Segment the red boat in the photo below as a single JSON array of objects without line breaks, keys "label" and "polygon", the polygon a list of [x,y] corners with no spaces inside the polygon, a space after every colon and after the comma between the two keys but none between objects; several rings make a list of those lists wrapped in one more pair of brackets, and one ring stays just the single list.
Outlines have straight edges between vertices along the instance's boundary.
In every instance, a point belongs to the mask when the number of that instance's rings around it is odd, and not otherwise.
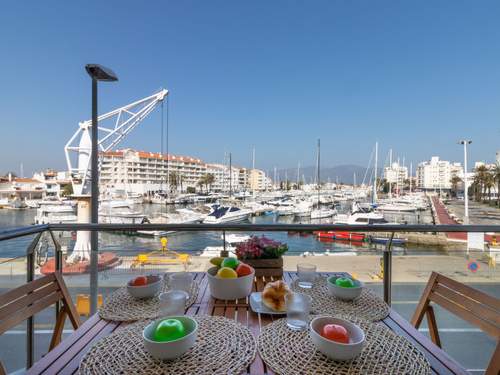
[{"label": "red boat", "polygon": [[333,231],[328,231],[326,232],[319,232],[318,231],[317,236],[321,238],[329,238],[338,240],[359,241],[363,241],[365,237],[364,233],[353,232]]}]

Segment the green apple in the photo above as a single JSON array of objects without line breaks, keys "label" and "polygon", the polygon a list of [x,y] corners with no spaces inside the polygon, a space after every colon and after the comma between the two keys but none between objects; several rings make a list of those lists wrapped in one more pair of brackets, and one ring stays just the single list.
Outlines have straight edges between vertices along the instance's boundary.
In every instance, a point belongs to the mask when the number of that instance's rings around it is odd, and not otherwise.
[{"label": "green apple", "polygon": [[184,325],[180,320],[176,319],[166,319],[159,322],[154,331],[154,340],[160,342],[171,341],[176,340],[185,336],[186,335]]},{"label": "green apple", "polygon": [[230,257],[226,258],[224,258],[221,264],[221,267],[226,267],[230,268],[234,270],[236,269],[239,263],[239,262],[236,258]]},{"label": "green apple", "polygon": [[335,284],[340,287],[349,288],[351,288],[355,286],[353,281],[352,280],[352,279],[344,277],[341,277],[336,279]]}]

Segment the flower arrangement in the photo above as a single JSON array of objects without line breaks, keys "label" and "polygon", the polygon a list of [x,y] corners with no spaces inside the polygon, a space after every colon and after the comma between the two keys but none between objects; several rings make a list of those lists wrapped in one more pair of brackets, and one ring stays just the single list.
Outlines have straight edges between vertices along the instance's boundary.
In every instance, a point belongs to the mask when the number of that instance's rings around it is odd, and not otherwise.
[{"label": "flower arrangement", "polygon": [[271,239],[264,236],[259,237],[257,236],[252,236],[249,240],[239,244],[236,248],[236,254],[239,259],[276,259],[281,257],[288,249],[288,245]]}]

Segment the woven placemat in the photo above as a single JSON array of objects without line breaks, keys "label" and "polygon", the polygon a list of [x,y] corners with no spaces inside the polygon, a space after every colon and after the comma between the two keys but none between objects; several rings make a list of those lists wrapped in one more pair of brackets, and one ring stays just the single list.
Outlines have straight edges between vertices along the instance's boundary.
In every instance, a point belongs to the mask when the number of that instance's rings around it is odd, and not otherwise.
[{"label": "woven placemat", "polygon": [[363,288],[361,295],[353,301],[344,301],[331,296],[328,292],[328,288],[326,283],[327,277],[322,276],[318,276],[314,282],[312,288],[302,288],[298,286],[298,280],[293,281],[291,287],[292,291],[309,295],[312,297],[312,303],[311,310],[316,314],[325,314],[342,315],[373,322],[382,320],[389,315],[390,309],[388,305],[378,296],[374,292],[367,288]]},{"label": "woven placemat", "polygon": [[197,340],[194,346],[181,357],[171,361],[163,361],[152,358],[145,350],[142,335],[143,328],[151,321],[143,321],[129,325],[98,341],[89,351],[82,360],[79,367],[79,373],[83,375],[90,374],[173,374],[177,375],[206,374],[239,374],[249,365],[253,362],[256,354],[256,341],[248,328],[235,321],[223,317],[201,316],[193,316],[199,325]]},{"label": "woven placemat", "polygon": [[430,366],[425,356],[405,338],[397,335],[381,324],[364,321],[355,321],[364,331],[366,338],[365,345],[361,354],[351,361],[339,362],[331,360],[320,352],[316,350],[310,338],[308,330],[302,331],[293,331],[286,326],[286,319],[279,319],[263,328],[258,338],[258,348],[260,356],[271,369],[278,374],[296,375],[311,374],[317,375],[326,374],[346,375],[359,374],[404,374],[423,375],[430,374]]},{"label": "woven placemat", "polygon": [[[158,296],[146,299],[137,299],[131,296],[125,287],[118,289],[108,296],[99,310],[99,316],[103,319],[115,321],[134,321],[148,319],[153,319],[158,317],[160,313],[160,302]],[[198,295],[199,287],[197,282],[193,281],[189,295],[189,299],[186,302],[186,309],[196,301]],[[164,281],[161,292],[169,291],[169,285],[168,281]]]}]

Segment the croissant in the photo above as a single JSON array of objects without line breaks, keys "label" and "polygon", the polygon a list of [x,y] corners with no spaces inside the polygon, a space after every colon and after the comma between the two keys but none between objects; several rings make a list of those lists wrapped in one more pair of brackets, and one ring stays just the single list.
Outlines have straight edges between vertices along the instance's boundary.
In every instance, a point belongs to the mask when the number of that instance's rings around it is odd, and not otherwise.
[{"label": "croissant", "polygon": [[264,305],[273,310],[282,312],[286,311],[285,296],[291,293],[291,291],[286,283],[281,280],[276,281],[268,283],[264,288],[262,295],[262,301]]}]

